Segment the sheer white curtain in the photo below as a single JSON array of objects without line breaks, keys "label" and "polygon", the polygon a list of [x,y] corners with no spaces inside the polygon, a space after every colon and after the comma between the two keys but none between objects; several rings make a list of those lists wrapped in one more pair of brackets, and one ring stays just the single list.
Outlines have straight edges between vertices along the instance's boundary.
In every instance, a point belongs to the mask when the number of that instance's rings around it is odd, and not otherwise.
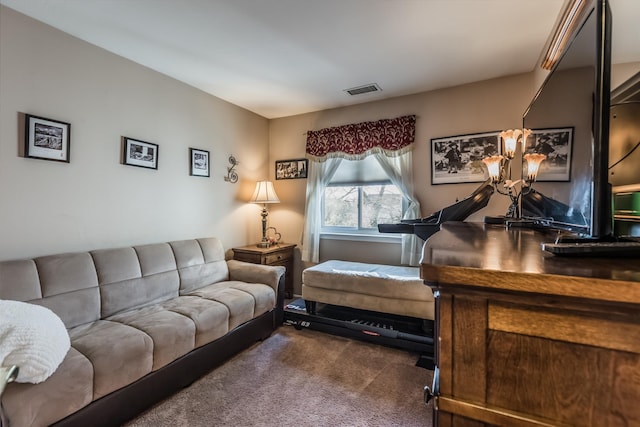
[{"label": "sheer white curtain", "polygon": [[[412,150],[410,149],[403,152],[399,151],[391,152],[378,151],[373,154],[393,184],[398,187],[407,201],[408,205],[402,219],[412,219],[420,217],[420,205],[413,192]],[[422,248],[421,241],[415,234],[402,234],[402,241],[401,264],[406,264],[414,266],[419,265]]]},{"label": "sheer white curtain", "polygon": [[326,187],[335,173],[342,160],[341,158],[325,158],[324,161],[318,161],[310,158],[307,182],[305,213],[305,220],[302,240],[301,257],[302,261],[319,263],[319,257],[320,231],[322,223],[322,198]]},{"label": "sheer white curtain", "polygon": [[[322,200],[325,190],[343,159],[356,160],[378,153],[389,153],[376,155],[380,163],[392,182],[403,192],[404,196],[409,202],[409,207],[404,216],[406,218],[418,218],[420,213],[419,204],[413,195],[411,153],[415,136],[415,115],[347,125],[307,132],[306,154],[310,161],[307,188],[305,211],[305,221],[302,239],[302,261],[319,262],[319,253],[320,233],[322,222]],[[402,264],[417,265],[420,257],[418,244],[415,236],[403,236]]]}]

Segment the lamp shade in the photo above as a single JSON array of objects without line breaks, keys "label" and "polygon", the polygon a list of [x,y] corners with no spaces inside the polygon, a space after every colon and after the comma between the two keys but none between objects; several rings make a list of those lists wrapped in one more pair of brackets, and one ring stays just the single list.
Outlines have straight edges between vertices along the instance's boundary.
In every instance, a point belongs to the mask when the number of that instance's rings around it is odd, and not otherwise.
[{"label": "lamp shade", "polygon": [[522,135],[522,131],[518,129],[513,130],[506,130],[501,132],[500,136],[504,141],[505,156],[509,159],[513,158],[515,154],[518,138]]},{"label": "lamp shade", "polygon": [[253,195],[250,200],[251,203],[279,203],[280,201],[274,189],[272,181],[259,181],[256,185]]},{"label": "lamp shade", "polygon": [[532,133],[532,130],[530,129],[524,128],[522,132],[523,132],[522,139],[522,152],[525,153],[527,145],[527,141],[529,137]]},{"label": "lamp shade", "polygon": [[502,160],[504,156],[496,155],[497,156],[492,156],[482,159],[483,163],[486,165],[489,175],[494,183],[500,180]]},{"label": "lamp shade", "polygon": [[524,158],[527,162],[527,180],[530,182],[534,182],[537,177],[541,163],[546,159],[546,155],[538,153],[529,153],[524,155]]}]

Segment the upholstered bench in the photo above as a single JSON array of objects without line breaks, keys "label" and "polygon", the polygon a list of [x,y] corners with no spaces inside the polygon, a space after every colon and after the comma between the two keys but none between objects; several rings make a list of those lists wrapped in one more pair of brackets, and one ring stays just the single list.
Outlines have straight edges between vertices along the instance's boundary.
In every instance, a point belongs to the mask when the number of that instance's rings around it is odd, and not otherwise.
[{"label": "upholstered bench", "polygon": [[431,289],[420,280],[419,267],[395,266],[331,260],[306,269],[302,272],[302,294],[308,314],[315,314],[317,302],[364,310],[430,320],[434,320],[434,299]]}]

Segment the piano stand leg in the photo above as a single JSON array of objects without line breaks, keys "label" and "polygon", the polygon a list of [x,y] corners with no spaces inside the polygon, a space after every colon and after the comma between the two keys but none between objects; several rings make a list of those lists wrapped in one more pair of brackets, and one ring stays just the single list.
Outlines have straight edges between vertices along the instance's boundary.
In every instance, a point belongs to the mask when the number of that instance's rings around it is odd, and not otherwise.
[{"label": "piano stand leg", "polygon": [[305,300],[305,307],[308,314],[316,314],[316,301],[311,301]]}]

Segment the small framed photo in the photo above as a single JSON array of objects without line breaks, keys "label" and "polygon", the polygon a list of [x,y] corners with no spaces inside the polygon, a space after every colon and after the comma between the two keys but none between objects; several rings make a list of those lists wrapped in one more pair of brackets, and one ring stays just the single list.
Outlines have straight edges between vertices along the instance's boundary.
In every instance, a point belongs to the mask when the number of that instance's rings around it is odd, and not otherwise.
[{"label": "small framed photo", "polygon": [[308,174],[308,159],[293,159],[289,160],[280,160],[275,162],[275,170],[276,180],[287,179],[294,179],[307,178]]},{"label": "small framed photo", "polygon": [[65,162],[70,163],[70,124],[68,123],[25,114],[25,157]]},{"label": "small framed photo", "polygon": [[192,148],[190,148],[190,175],[193,176],[210,177],[210,172],[209,151]]},{"label": "small framed photo", "polygon": [[524,150],[524,154],[537,153],[546,155],[546,159],[542,162],[536,179],[537,181],[564,182],[570,181],[571,172],[573,136],[574,127],[564,127],[566,128],[544,129],[533,129],[530,135],[528,136]]},{"label": "small framed photo", "polygon": [[158,169],[158,150],[159,148],[158,144],[151,143],[126,137],[123,138],[124,143],[123,154],[123,164],[128,165],[154,169]]},{"label": "small framed photo", "polygon": [[500,132],[489,132],[431,139],[432,179],[432,184],[448,184],[476,182],[482,182],[487,179],[482,160],[486,156],[501,155]]}]

